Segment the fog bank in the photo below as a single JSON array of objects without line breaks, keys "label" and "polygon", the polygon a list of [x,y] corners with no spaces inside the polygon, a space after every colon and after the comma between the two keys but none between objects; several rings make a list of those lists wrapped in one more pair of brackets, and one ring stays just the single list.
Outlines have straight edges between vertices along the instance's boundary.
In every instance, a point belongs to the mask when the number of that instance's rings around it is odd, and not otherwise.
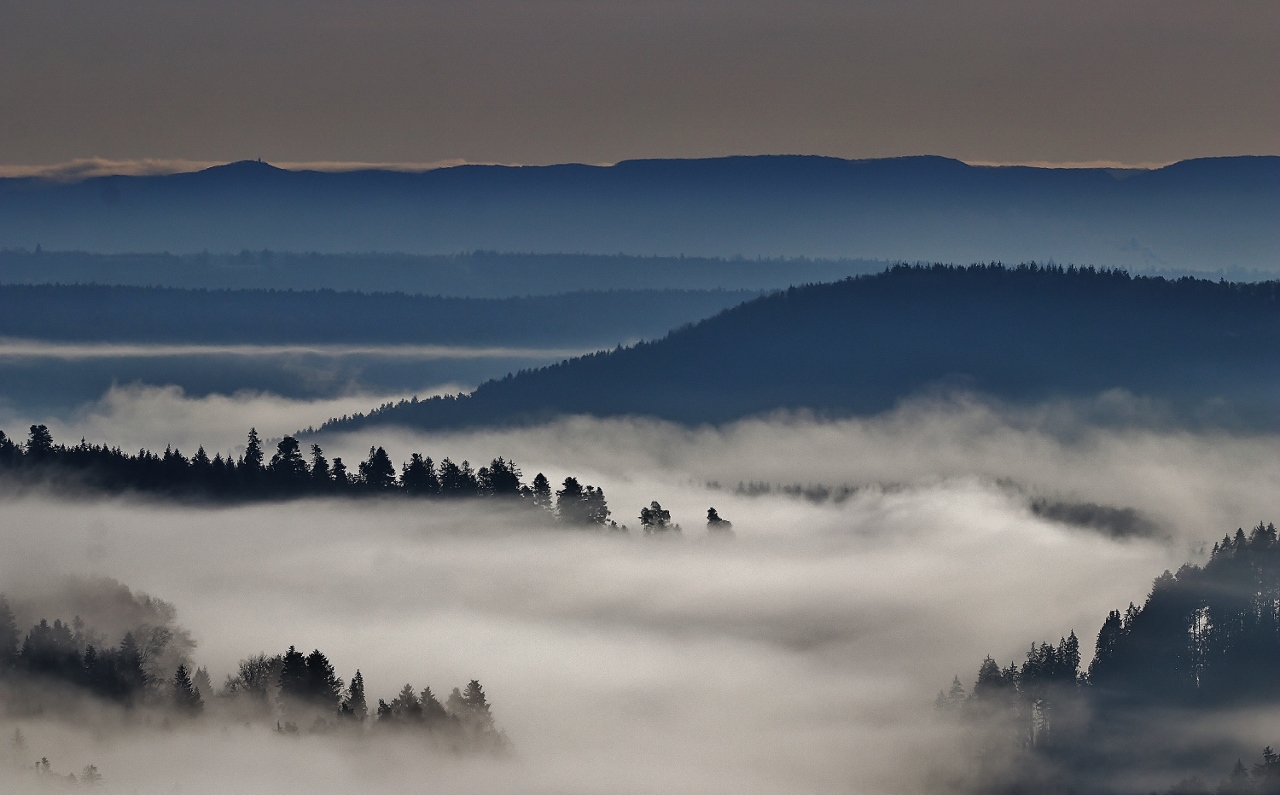
[{"label": "fog bank", "polygon": [[[967,686],[984,655],[1020,661],[1032,639],[1054,641],[1074,629],[1087,655],[1107,611],[1144,599],[1153,576],[1198,555],[1225,531],[1275,516],[1276,439],[1183,430],[1161,424],[1157,410],[1121,395],[1096,402],[1013,410],[965,399],[915,403],[878,418],[829,422],[791,416],[693,430],[647,421],[571,419],[538,428],[420,436],[384,427],[359,436],[317,438],[329,454],[359,459],[372,443],[385,445],[398,465],[413,450],[479,464],[501,454],[556,481],[571,473],[604,488],[617,520],[633,527],[625,538],[549,528],[493,503],[315,500],[225,508],[195,508],[117,500],[63,502],[32,494],[0,500],[0,589],[18,596],[66,576],[108,576],[172,603],[197,645],[191,656],[218,684],[243,656],[295,646],[323,649],[346,680],[360,667],[371,699],[390,697],[406,682],[440,691],[480,678],[515,752],[507,759],[439,757],[413,745],[353,745],[335,737],[280,738],[265,727],[129,733],[24,721],[28,763],[45,754],[61,773],[92,763],[121,792],[404,792],[665,793],[922,792],[964,765],[963,743],[936,716],[931,700],[958,673]],[[1132,511],[1158,532],[1121,538],[1071,521],[1086,512],[1032,510],[1037,498]],[[271,399],[247,398],[222,414],[184,414],[191,437],[271,417]],[[641,537],[634,515],[654,498],[670,509],[684,532],[667,540]],[[140,394],[110,430],[135,439],[149,434],[158,394]],[[737,483],[823,485],[844,496],[817,501],[768,490],[753,496]],[[734,523],[734,539],[708,538],[703,517],[710,504]],[[1275,741],[1268,721],[1254,720],[1257,746]]]}]

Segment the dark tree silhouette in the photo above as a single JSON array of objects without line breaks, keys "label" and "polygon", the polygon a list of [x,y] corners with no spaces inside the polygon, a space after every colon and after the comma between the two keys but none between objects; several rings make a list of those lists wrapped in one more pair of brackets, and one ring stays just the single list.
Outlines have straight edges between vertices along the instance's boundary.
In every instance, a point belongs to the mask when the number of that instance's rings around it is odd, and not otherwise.
[{"label": "dark tree silhouette", "polygon": [[337,676],[334,668],[326,656],[317,648],[306,657],[305,664],[306,671],[303,697],[309,704],[330,712],[338,711],[342,698],[343,682]]},{"label": "dark tree silhouette", "polygon": [[368,711],[362,673],[357,669],[349,684],[347,692],[342,702],[340,711],[343,716],[349,719],[361,722],[367,719]]},{"label": "dark tree silhouette", "polygon": [[275,489],[283,491],[300,491],[305,490],[309,482],[311,474],[303,457],[298,440],[290,436],[286,436],[278,443],[276,451],[268,467],[272,485]]},{"label": "dark tree silhouette", "polygon": [[396,484],[396,475],[394,467],[384,448],[370,446],[368,458],[359,465],[360,480],[367,489],[374,491],[386,491],[392,489]]},{"label": "dark tree silhouette", "polygon": [[446,457],[439,464],[440,495],[450,497],[462,497],[473,496],[479,492],[479,483],[468,461],[464,460],[461,464],[455,464],[451,459]]},{"label": "dark tree silhouette", "polygon": [[243,473],[251,480],[255,481],[263,465],[264,454],[261,445],[260,438],[255,428],[251,428],[248,434],[246,448],[240,463]]},{"label": "dark tree silhouette", "polygon": [[707,513],[707,526],[709,531],[714,532],[731,532],[733,527],[732,522],[722,518],[714,507],[709,507]]},{"label": "dark tree silhouette", "polygon": [[319,491],[327,491],[332,484],[333,478],[329,463],[323,454],[322,448],[317,444],[312,444],[310,449],[312,456],[310,471],[311,481]]},{"label": "dark tree silhouette", "polygon": [[419,725],[423,723],[423,712],[421,702],[411,684],[405,684],[401,691],[390,703],[380,700],[377,717],[378,724],[382,726],[406,726]]},{"label": "dark tree silhouette", "polygon": [[332,469],[334,486],[340,490],[344,490],[348,488],[352,485],[346,466],[340,456],[333,459]]},{"label": "dark tree silhouette", "polygon": [[26,445],[26,454],[34,461],[40,461],[46,458],[53,452],[53,439],[47,426],[40,424],[30,426],[28,441]]},{"label": "dark tree silhouette", "polygon": [[[1081,653],[1075,632],[1053,644],[1032,644],[1021,665],[1002,669],[989,657],[983,661],[971,696],[961,699],[961,714],[978,720],[996,747],[1024,750],[1013,782],[986,785],[992,791],[1103,791],[1099,778],[1143,763],[1155,771],[1168,764],[1159,747],[1164,737],[1176,737],[1174,725],[1242,706],[1257,710],[1280,703],[1280,682],[1275,675],[1275,661],[1280,658],[1280,545],[1274,525],[1260,523],[1248,535],[1241,528],[1215,545],[1205,566],[1187,565],[1157,577],[1143,605],[1109,612],[1098,634],[1094,657],[1086,675],[1080,674]],[[1280,792],[1280,758],[1273,759],[1269,748],[1253,777],[1240,764],[1217,790],[1219,794]],[[1050,768],[1068,777],[1051,787],[1036,777]],[[1210,792],[1211,787],[1187,781],[1174,790]],[[1213,759],[1214,749],[1204,748],[1203,758]]]},{"label": "dark tree silhouette", "polygon": [[665,509],[656,501],[652,501],[650,505],[641,509],[639,517],[644,534],[662,533],[674,530],[679,530],[679,525],[671,525],[671,512]]},{"label": "dark tree silhouette", "polygon": [[308,674],[306,657],[291,645],[282,658],[278,681],[279,692],[282,702],[291,699],[298,702],[306,702],[308,698]]},{"label": "dark tree silhouette", "polygon": [[20,636],[13,613],[7,600],[4,595],[0,593],[0,676],[10,670],[18,661],[19,644]]},{"label": "dark tree silhouette", "polygon": [[492,460],[488,467],[482,467],[477,474],[480,492],[488,496],[501,496],[518,497],[521,492],[521,471],[515,463],[506,461],[502,456]]},{"label": "dark tree silhouette", "polygon": [[[239,461],[217,454],[210,460],[202,448],[190,461],[172,446],[158,456],[144,449],[135,454],[83,441],[73,447],[56,443],[37,427],[32,456],[13,443],[0,451],[0,474],[31,482],[50,483],[53,487],[70,491],[142,492],[184,499],[229,501],[291,499],[313,495],[335,494],[353,498],[374,494],[412,498],[440,496],[510,500],[514,503],[550,510],[552,503],[551,485],[541,472],[529,487],[523,484],[519,465],[499,455],[476,472],[465,459],[459,465],[446,456],[437,467],[431,458],[415,452],[403,466],[398,478],[385,448],[371,445],[368,459],[359,465],[359,475],[353,478],[339,456],[328,463],[319,445],[311,445],[311,465],[303,458],[301,443],[290,435],[280,440],[269,464],[262,466],[261,442],[255,430],[250,430],[245,454]],[[564,525],[619,528],[612,520],[604,489],[582,483],[570,475],[555,496],[555,514]],[[58,476],[62,471],[74,477]]]},{"label": "dark tree silhouette", "polygon": [[462,693],[461,701],[465,709],[464,721],[473,727],[485,730],[492,730],[493,722],[490,707],[483,689],[478,680],[471,680]]},{"label": "dark tree silhouette", "polygon": [[550,511],[553,509],[552,502],[552,493],[549,481],[543,473],[539,472],[534,478],[532,482],[532,501],[535,506]]},{"label": "dark tree silhouette", "polygon": [[31,628],[23,642],[19,655],[21,666],[29,673],[73,680],[82,668],[81,654],[69,626],[56,619],[51,626],[46,620],[42,620]]},{"label": "dark tree silhouette", "polygon": [[429,724],[438,724],[448,720],[448,714],[444,706],[437,698],[429,687],[425,687],[418,698],[422,709],[424,721]]},{"label": "dark tree silhouette", "polygon": [[185,664],[180,664],[174,676],[172,698],[175,709],[181,713],[193,716],[203,712],[204,704],[201,693],[193,684]]},{"label": "dark tree silhouette", "polygon": [[425,458],[416,452],[411,455],[410,461],[403,466],[400,478],[400,484],[406,493],[416,495],[433,495],[439,493],[439,483],[435,473],[434,465],[429,458]]}]

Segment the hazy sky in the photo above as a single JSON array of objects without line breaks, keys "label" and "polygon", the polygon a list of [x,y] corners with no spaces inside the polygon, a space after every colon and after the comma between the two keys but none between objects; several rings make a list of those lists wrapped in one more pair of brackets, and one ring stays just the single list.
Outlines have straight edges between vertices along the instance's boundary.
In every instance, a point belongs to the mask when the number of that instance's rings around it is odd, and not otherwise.
[{"label": "hazy sky", "polygon": [[180,0],[0,0],[0,164],[48,164],[79,158],[395,162],[610,162],[625,158],[792,152],[864,157],[936,152],[973,161],[1153,163],[1204,155],[1280,153],[1280,5],[1271,0],[1208,3],[1197,0],[583,0],[265,0]]}]

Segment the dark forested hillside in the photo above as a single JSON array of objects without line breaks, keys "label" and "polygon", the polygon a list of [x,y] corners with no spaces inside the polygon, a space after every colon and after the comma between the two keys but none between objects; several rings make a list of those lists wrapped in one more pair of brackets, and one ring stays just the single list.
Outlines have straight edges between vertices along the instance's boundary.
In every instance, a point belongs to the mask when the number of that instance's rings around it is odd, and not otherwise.
[{"label": "dark forested hillside", "polygon": [[1195,412],[1214,410],[1213,419],[1273,424],[1280,418],[1280,283],[1236,284],[1187,279],[1134,278],[1124,272],[1034,267],[902,267],[877,275],[797,288],[766,296],[650,343],[588,356],[484,384],[469,396],[403,402],[325,426],[345,429],[375,422],[430,428],[531,421],[562,414],[649,415],[684,422],[719,422],[780,408],[806,408],[835,414],[877,412],[924,388],[963,388],[1014,401],[1094,394],[1120,388]]},{"label": "dark forested hillside", "polygon": [[989,657],[982,664],[969,694],[957,677],[949,693],[939,693],[937,705],[965,720],[981,738],[982,760],[975,789],[984,792],[1146,792],[1160,779],[1178,795],[1207,795],[1215,789],[1204,778],[1223,778],[1218,795],[1272,795],[1280,790],[1280,759],[1267,747],[1251,774],[1240,762],[1228,773],[1246,733],[1223,730],[1233,724],[1232,710],[1270,709],[1280,702],[1280,686],[1275,669],[1280,653],[1280,547],[1275,526],[1260,523],[1247,535],[1242,528],[1215,545],[1205,566],[1189,565],[1157,577],[1144,604],[1110,612],[1099,631],[1092,660],[1082,672],[1080,646],[1074,633],[1057,643],[1032,644],[1021,665],[1002,667]]},{"label": "dark forested hillside", "polygon": [[448,298],[390,293],[372,294],[334,291],[202,290],[86,285],[1,285],[0,290],[0,337],[48,340],[267,344],[278,343],[343,343],[491,345],[607,345],[634,338],[659,336],[673,328],[705,317],[758,295],[748,292],[663,290],[588,292],[521,298],[493,299]]},{"label": "dark forested hillside", "polygon": [[1084,169],[974,166],[938,156],[853,161],[827,157],[763,156],[688,160],[635,160],[604,167],[573,164],[533,167],[467,165],[418,173],[371,171],[342,173],[294,172],[251,161],[169,176],[110,176],[67,184],[37,179],[0,179],[0,248],[196,253],[267,249],[339,253],[368,251],[445,254],[479,250],[692,256],[797,256],[919,261],[1050,260],[1139,268],[1274,270],[1280,253],[1280,157],[1248,157],[1190,160],[1154,170]]}]

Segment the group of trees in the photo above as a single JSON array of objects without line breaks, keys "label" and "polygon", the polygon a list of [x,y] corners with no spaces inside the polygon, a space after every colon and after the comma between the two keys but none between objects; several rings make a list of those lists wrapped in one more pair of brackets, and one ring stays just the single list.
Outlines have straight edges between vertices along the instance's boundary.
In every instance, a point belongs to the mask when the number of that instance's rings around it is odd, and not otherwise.
[{"label": "group of trees", "polygon": [[[1027,758],[1060,762],[1069,759],[1075,772],[1106,770],[1139,757],[1161,741],[1161,721],[1150,716],[1178,713],[1188,720],[1238,707],[1254,708],[1280,703],[1280,681],[1275,668],[1280,656],[1280,544],[1274,524],[1260,524],[1247,534],[1242,528],[1215,545],[1205,566],[1187,565],[1157,577],[1144,604],[1110,612],[1098,634],[1093,659],[1082,672],[1079,645],[1074,633],[1057,644],[1033,644],[1024,661],[1001,668],[990,656],[981,664],[972,692],[967,693],[957,676],[948,692],[938,693],[937,705],[982,726],[988,743],[1022,752]],[[1240,761],[1219,793],[1280,793],[1280,758],[1267,749],[1262,763],[1249,772]],[[1187,795],[1211,789],[1190,779],[1179,785]],[[1139,740],[1131,728],[1139,722],[1147,728]]]},{"label": "group of trees", "polygon": [[[261,654],[242,660],[235,675],[229,675],[214,703],[217,708],[260,717],[275,717],[280,732],[326,731],[345,726],[370,726],[377,730],[417,730],[436,733],[443,739],[472,748],[500,749],[505,741],[495,726],[490,703],[479,680],[471,680],[464,689],[454,688],[443,704],[428,686],[420,691],[407,683],[390,702],[380,699],[372,712],[367,701],[363,676],[359,669],[345,686],[325,654],[317,649],[306,655],[291,646],[285,653],[273,656]],[[175,700],[184,694],[175,682]]]},{"label": "group of trees", "polygon": [[19,633],[12,610],[4,596],[0,593],[0,679],[10,683],[53,680],[81,687],[98,697],[130,706],[148,694],[147,687],[153,677],[147,669],[148,658],[159,651],[153,638],[139,638],[129,631],[116,647],[104,646],[78,618],[69,624],[56,619],[52,624],[42,619],[23,636]]},{"label": "group of trees", "polygon": [[0,430],[0,469],[13,476],[47,480],[72,477],[77,485],[109,491],[137,491],[231,499],[259,499],[318,494],[399,493],[418,496],[534,496],[531,489],[522,485],[518,466],[500,457],[475,471],[467,461],[456,463],[446,458],[437,463],[416,453],[402,467],[399,475],[383,447],[371,447],[367,459],[358,463],[353,473],[339,456],[329,461],[318,444],[311,445],[309,461],[296,437],[285,436],[268,459],[260,435],[251,428],[243,454],[238,458],[216,454],[211,459],[202,447],[190,458],[170,447],[160,455],[144,449],[133,455],[106,445],[92,445],[83,440],[77,445],[56,444],[46,425],[31,425],[28,441],[20,446]]},{"label": "group of trees", "polygon": [[[269,460],[257,430],[250,429],[244,452],[239,458],[207,455],[202,446],[190,459],[171,447],[159,455],[143,449],[136,454],[83,441],[75,446],[56,444],[46,425],[32,425],[27,443],[19,445],[0,431],[0,474],[77,488],[87,488],[116,493],[130,491],[192,498],[230,500],[280,499],[312,495],[361,496],[375,495],[423,498],[481,497],[506,499],[539,509],[565,525],[628,530],[614,521],[603,490],[569,475],[554,493],[549,479],[540,472],[527,485],[517,464],[500,456],[476,470],[465,460],[458,464],[447,457],[437,462],[416,452],[398,470],[383,447],[371,445],[367,457],[351,472],[339,456],[329,461],[319,444],[312,444],[308,461],[298,440],[290,435],[280,440]],[[640,511],[640,524],[646,534],[681,530],[656,500]],[[732,526],[711,508],[708,512],[709,530],[728,531]]]},{"label": "group of trees", "polygon": [[148,648],[129,632],[115,648],[94,642],[95,634],[78,618],[71,622],[41,620],[23,635],[19,631],[8,601],[0,594],[0,681],[11,707],[25,712],[42,711],[51,693],[60,693],[58,703],[67,704],[67,693],[88,696],[129,709],[159,709],[172,718],[198,719],[212,712],[239,719],[274,720],[280,732],[327,731],[345,726],[384,729],[416,729],[438,733],[454,747],[500,749],[505,741],[494,725],[490,704],[479,680],[471,680],[465,688],[455,688],[442,703],[428,687],[419,692],[408,684],[390,702],[380,699],[372,715],[367,703],[363,676],[358,669],[349,684],[344,683],[325,654],[317,649],[306,655],[291,646],[285,653],[272,656],[259,654],[240,661],[236,674],[228,676],[222,688],[216,691],[206,671],[181,662],[170,677],[147,669]]}]

